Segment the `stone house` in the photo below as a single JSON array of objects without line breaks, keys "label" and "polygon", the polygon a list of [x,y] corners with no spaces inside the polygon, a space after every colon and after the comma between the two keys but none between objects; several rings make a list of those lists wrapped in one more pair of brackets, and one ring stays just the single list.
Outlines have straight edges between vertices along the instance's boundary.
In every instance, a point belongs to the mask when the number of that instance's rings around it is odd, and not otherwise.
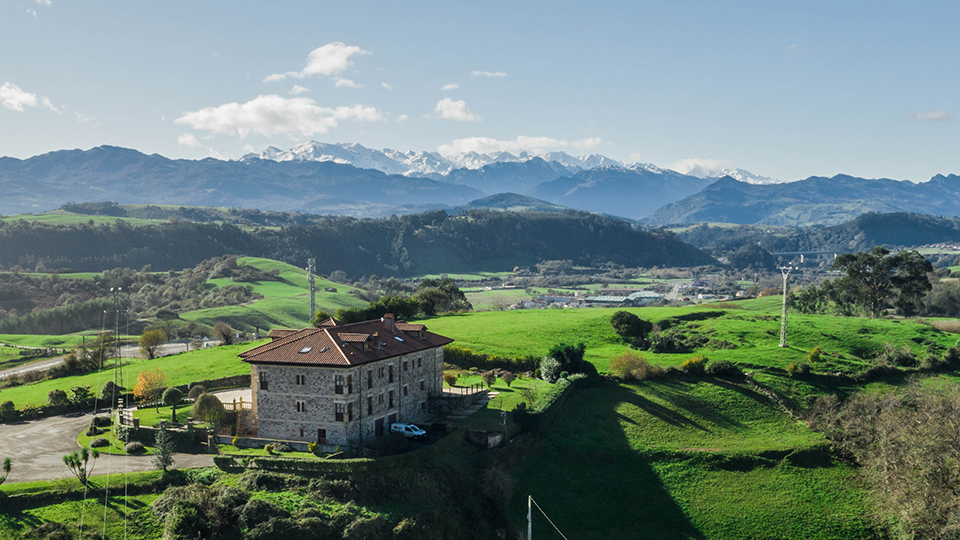
[{"label": "stone house", "polygon": [[252,408],[258,438],[313,442],[326,445],[355,446],[388,433],[390,424],[397,422],[416,422],[425,418],[428,411],[428,397],[442,394],[443,346],[454,340],[427,331],[426,325],[396,321],[390,313],[381,319],[348,324],[329,319],[318,328],[271,332],[272,342],[239,354],[251,367]]}]

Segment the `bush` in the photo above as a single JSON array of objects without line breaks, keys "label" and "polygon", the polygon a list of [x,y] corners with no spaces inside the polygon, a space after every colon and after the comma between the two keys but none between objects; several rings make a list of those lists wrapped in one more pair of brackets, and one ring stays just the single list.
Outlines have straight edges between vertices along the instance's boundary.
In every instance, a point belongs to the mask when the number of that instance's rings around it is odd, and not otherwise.
[{"label": "bush", "polygon": [[188,398],[192,400],[195,400],[207,390],[201,385],[195,385],[189,389]]},{"label": "bush", "polygon": [[98,427],[106,427],[111,426],[113,422],[111,416],[100,415],[98,416],[94,416],[91,422],[91,426]]},{"label": "bush", "polygon": [[112,381],[107,381],[103,386],[100,393],[100,400],[109,403],[111,407],[114,406],[113,400],[121,394],[121,389]]},{"label": "bush", "polygon": [[289,514],[270,502],[262,499],[252,499],[247,501],[240,511],[240,523],[244,528],[251,529],[273,517],[288,517]]},{"label": "bush", "polygon": [[706,373],[715,376],[723,376],[738,377],[743,375],[742,371],[734,362],[727,360],[715,360],[717,361],[710,362],[706,369]]},{"label": "bush", "polygon": [[67,394],[63,390],[59,389],[55,389],[48,392],[47,405],[50,406],[59,406],[68,404],[69,400]]},{"label": "bush", "polygon": [[87,436],[91,436],[89,437],[95,436],[100,434],[104,431],[100,429],[93,425],[90,425],[86,431],[83,433]]},{"label": "bush", "polygon": [[282,475],[264,471],[251,470],[244,473],[240,478],[237,485],[240,488],[251,492],[264,490],[273,491],[283,490],[286,486],[286,480]]},{"label": "bush", "polygon": [[17,419],[20,414],[16,411],[14,403],[11,401],[4,401],[0,406],[0,420],[7,421],[11,421]]},{"label": "bush", "polygon": [[700,355],[682,362],[681,369],[682,370],[689,375],[697,376],[701,376],[705,374],[707,365],[709,361],[707,357],[703,355]]},{"label": "bush", "polygon": [[894,344],[888,342],[884,344],[883,348],[876,356],[875,361],[877,365],[889,365],[901,367],[914,367],[918,364],[916,358],[911,351],[909,347],[905,345],[901,348],[897,348]]},{"label": "bush", "polygon": [[90,448],[97,448],[109,446],[109,441],[104,438],[96,438],[90,441]]},{"label": "bush", "polygon": [[614,357],[610,362],[608,368],[613,376],[623,380],[635,380],[639,381],[660,378],[665,374],[665,370],[659,366],[652,365],[644,358],[632,351],[627,351]]},{"label": "bush", "polygon": [[485,371],[481,376],[484,383],[488,389],[496,382],[497,377],[494,371]]},{"label": "bush", "polygon": [[643,341],[652,328],[652,324],[642,319],[636,315],[626,311],[617,311],[611,318],[611,324],[618,335],[625,340],[631,342]]},{"label": "bush", "polygon": [[550,383],[555,383],[559,378],[561,371],[562,371],[560,362],[551,357],[547,356],[541,360],[539,369],[542,380],[546,381]]},{"label": "bush", "polygon": [[134,441],[135,442],[130,442],[125,445],[125,452],[128,454],[138,454],[143,453],[147,450],[142,443]]},{"label": "bush", "polygon": [[786,369],[788,376],[795,378],[801,378],[807,376],[810,372],[810,368],[809,364],[805,363],[801,363],[797,364],[791,362]]},{"label": "bush", "polygon": [[456,374],[447,372],[443,374],[443,381],[450,387],[455,387],[458,379],[458,377]]}]

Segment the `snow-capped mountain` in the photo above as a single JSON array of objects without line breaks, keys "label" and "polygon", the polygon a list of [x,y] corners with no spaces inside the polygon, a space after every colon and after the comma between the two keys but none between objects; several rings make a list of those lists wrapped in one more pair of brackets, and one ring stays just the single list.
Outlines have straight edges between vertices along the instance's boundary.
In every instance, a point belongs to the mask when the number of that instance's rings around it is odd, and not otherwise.
[{"label": "snow-capped mountain", "polygon": [[574,156],[561,152],[552,152],[536,155],[522,152],[518,155],[503,151],[489,153],[469,152],[445,156],[435,152],[369,149],[357,143],[333,144],[311,141],[298,144],[286,151],[271,146],[259,154],[251,153],[242,157],[241,162],[256,158],[275,161],[328,161],[352,165],[359,168],[376,169],[388,174],[400,174],[408,176],[446,175],[457,169],[476,170],[495,163],[522,162],[538,157],[547,162],[555,162],[568,169],[571,173],[603,166],[624,166],[621,162],[598,154]]},{"label": "snow-capped mountain", "polygon": [[725,176],[729,176],[741,182],[752,184],[771,184],[784,183],[784,181],[758,175],[742,169],[724,169],[716,171],[711,171],[702,178],[721,178]]}]

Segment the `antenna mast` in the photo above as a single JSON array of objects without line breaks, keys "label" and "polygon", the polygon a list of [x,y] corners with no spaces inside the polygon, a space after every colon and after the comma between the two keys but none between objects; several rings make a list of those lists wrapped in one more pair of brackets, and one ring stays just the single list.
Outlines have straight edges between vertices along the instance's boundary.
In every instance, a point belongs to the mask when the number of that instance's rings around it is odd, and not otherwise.
[{"label": "antenna mast", "polygon": [[777,267],[781,270],[783,278],[783,295],[782,312],[780,338],[779,346],[782,348],[787,348],[787,305],[788,283],[789,278],[793,271],[797,269],[796,267],[786,266]]},{"label": "antenna mast", "polygon": [[123,375],[121,365],[121,349],[119,335],[119,316],[120,312],[119,295],[122,290],[121,287],[111,288],[114,297],[115,323],[115,352],[114,377],[115,389],[123,388]]},{"label": "antenna mast", "polygon": [[315,277],[316,263],[315,258],[308,258],[308,272],[310,295],[310,311],[308,319],[312,321],[316,313],[315,294],[316,290],[315,283]]}]

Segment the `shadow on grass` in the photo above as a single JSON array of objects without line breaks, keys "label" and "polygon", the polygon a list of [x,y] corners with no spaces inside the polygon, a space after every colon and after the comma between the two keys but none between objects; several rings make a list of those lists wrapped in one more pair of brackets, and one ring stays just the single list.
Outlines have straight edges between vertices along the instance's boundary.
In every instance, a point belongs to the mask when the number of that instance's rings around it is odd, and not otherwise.
[{"label": "shadow on grass", "polygon": [[[649,392],[658,397],[668,402],[676,408],[684,410],[692,416],[721,428],[733,430],[743,428],[742,423],[722,413],[717,409],[716,404],[704,400],[691,393],[691,389],[697,384],[706,380],[711,381],[713,379],[699,379],[692,382],[673,380],[659,381],[642,387],[645,392]],[[693,425],[705,431],[711,431],[694,420],[689,420],[689,425]],[[675,415],[684,416],[675,411],[670,411]],[[647,399],[640,396],[636,396],[641,399]]]},{"label": "shadow on grass", "polygon": [[[515,473],[518,480],[513,505],[516,523],[525,523],[526,497],[530,493],[568,538],[593,539],[704,539],[703,534],[694,527],[651,466],[649,458],[634,451],[621,425],[617,408],[625,401],[643,399],[626,388],[610,384],[584,390],[569,400],[538,447],[535,457],[525,460]],[[534,536],[538,538],[560,538],[546,519],[535,511],[533,521]],[[643,405],[659,410],[648,400]],[[672,418],[680,423],[687,419]]]}]

